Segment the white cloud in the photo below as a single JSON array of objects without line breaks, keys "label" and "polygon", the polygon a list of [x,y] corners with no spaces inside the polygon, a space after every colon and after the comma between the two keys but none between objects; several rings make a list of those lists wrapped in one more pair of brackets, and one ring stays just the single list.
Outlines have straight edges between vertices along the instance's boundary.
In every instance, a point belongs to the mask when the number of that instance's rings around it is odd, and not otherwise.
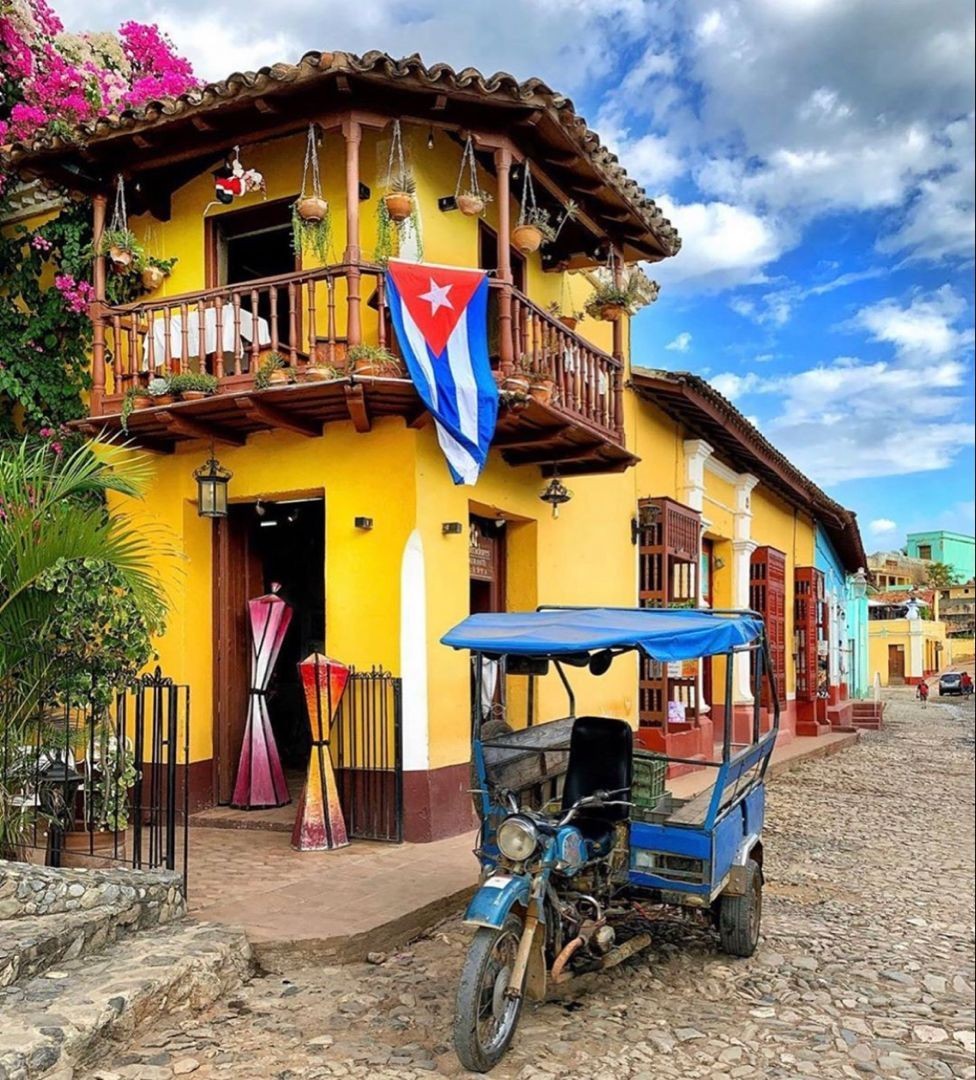
[{"label": "white cloud", "polygon": [[972,328],[955,326],[967,310],[966,301],[949,286],[945,285],[929,296],[916,296],[906,308],[890,298],[864,308],[850,321],[850,326],[866,330],[874,341],[889,343],[894,346],[897,356],[905,363],[924,364],[935,359],[961,353],[973,344],[974,336]]},{"label": "white cloud", "polygon": [[811,297],[824,295],[860,282],[883,276],[889,271],[881,267],[872,267],[861,271],[851,271],[836,276],[828,280],[804,287],[793,283],[770,291],[754,299],[736,297],[729,303],[732,310],[759,325],[783,326],[790,320],[797,305]]},{"label": "white cloud", "polygon": [[682,353],[688,353],[692,340],[692,335],[688,332],[681,332],[671,341],[665,347],[666,350],[674,351]]},{"label": "white cloud", "polygon": [[888,535],[897,531],[897,523],[891,519],[885,518],[879,518],[871,521],[868,527],[870,532],[876,536]]}]

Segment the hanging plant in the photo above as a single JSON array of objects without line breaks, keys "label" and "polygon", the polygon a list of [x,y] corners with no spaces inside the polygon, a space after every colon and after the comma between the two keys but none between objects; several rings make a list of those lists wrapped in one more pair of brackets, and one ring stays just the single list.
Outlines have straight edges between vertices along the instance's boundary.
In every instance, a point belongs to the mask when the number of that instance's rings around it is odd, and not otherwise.
[{"label": "hanging plant", "polygon": [[309,249],[322,264],[329,262],[329,244],[331,232],[331,218],[329,205],[322,192],[314,123],[309,125],[300,196],[292,206],[293,245],[296,254]]},{"label": "hanging plant", "polygon": [[176,257],[166,260],[150,255],[144,255],[139,264],[141,282],[145,292],[151,292],[160,287],[165,279],[169,277],[177,261]]},{"label": "hanging plant", "polygon": [[135,270],[143,256],[143,250],[137,239],[128,226],[124,187],[124,180],[121,174],[117,177],[115,203],[109,225],[102,234],[98,253],[108,257],[111,268],[117,273],[126,274]]},{"label": "hanging plant", "polygon": [[624,279],[618,284],[615,260],[612,253],[607,266],[599,271],[604,278],[598,282],[585,306],[586,314],[598,320],[614,322],[626,315],[632,316],[643,307],[657,299],[660,287],[637,267],[626,268]]},{"label": "hanging plant", "polygon": [[407,168],[403,152],[400,124],[397,119],[394,123],[386,180],[386,192],[378,202],[377,211],[377,241],[374,257],[375,261],[383,265],[400,250],[407,230],[411,230],[416,238],[418,261],[423,258],[415,180]]},{"label": "hanging plant", "polygon": [[[462,214],[466,216],[475,217],[482,215],[486,209],[487,203],[491,201],[491,196],[480,188],[477,171],[477,166],[470,134],[466,140],[455,191],[455,203]],[[469,171],[469,185],[462,190],[466,166]]]},{"label": "hanging plant", "polygon": [[566,221],[575,218],[578,208],[574,202],[567,201],[557,224],[553,225],[550,213],[537,205],[532,179],[530,162],[526,159],[524,163],[523,186],[519,219],[512,233],[512,244],[524,254],[531,254],[543,246],[554,242],[558,237]]}]

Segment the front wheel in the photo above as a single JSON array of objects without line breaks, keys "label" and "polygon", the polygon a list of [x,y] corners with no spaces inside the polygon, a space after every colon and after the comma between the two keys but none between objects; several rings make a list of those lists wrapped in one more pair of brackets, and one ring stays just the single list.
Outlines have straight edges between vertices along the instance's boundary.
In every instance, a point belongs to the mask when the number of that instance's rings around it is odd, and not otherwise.
[{"label": "front wheel", "polygon": [[746,886],[742,895],[725,895],[720,898],[719,919],[719,934],[723,951],[733,956],[750,957],[757,947],[760,929],[762,905],[762,872],[757,863],[750,859],[746,865]]},{"label": "front wheel", "polygon": [[463,1067],[472,1072],[488,1072],[499,1062],[507,1050],[515,1033],[522,1006],[522,997],[507,997],[506,992],[523,930],[523,923],[517,916],[509,914],[501,929],[481,928],[477,930],[469,948],[462,971],[457,994],[454,1027],[454,1042],[457,1055]]}]

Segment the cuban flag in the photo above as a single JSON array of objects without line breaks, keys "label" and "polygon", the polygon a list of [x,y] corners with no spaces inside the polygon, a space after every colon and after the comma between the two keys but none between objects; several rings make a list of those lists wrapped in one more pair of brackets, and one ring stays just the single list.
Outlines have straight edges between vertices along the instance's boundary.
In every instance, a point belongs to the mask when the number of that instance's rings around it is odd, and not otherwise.
[{"label": "cuban flag", "polygon": [[497,419],[498,392],[489,363],[487,325],[488,282],[484,271],[443,267],[390,260],[387,272],[388,301],[395,332],[410,375],[418,393],[435,420],[438,439],[455,483],[475,484],[486,462]]}]

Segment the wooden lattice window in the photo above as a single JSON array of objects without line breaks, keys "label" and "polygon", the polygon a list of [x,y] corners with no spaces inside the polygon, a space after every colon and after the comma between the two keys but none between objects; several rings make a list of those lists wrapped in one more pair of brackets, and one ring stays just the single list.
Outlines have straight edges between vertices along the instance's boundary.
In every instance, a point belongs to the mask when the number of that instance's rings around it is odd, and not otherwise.
[{"label": "wooden lattice window", "polygon": [[813,567],[796,567],[795,574],[794,621],[796,644],[796,697],[798,701],[815,701],[818,689],[818,642],[827,640],[827,616],[823,572]]},{"label": "wooden lattice window", "polygon": [[[785,701],[786,685],[786,556],[782,551],[769,546],[758,547],[752,554],[750,566],[750,607],[762,615],[765,623],[772,667],[772,673],[780,703]],[[760,700],[764,706],[771,707],[770,693],[767,683],[763,680]]]},{"label": "wooden lattice window", "polygon": [[[643,607],[698,607],[700,599],[700,546],[701,524],[700,513],[666,497],[641,499],[638,504],[637,537],[639,548],[639,604]],[[698,698],[698,672],[668,677],[666,664],[644,659],[641,664],[639,707],[640,725],[647,727],[666,727],[669,700],[684,703],[686,722],[697,722]]]}]

